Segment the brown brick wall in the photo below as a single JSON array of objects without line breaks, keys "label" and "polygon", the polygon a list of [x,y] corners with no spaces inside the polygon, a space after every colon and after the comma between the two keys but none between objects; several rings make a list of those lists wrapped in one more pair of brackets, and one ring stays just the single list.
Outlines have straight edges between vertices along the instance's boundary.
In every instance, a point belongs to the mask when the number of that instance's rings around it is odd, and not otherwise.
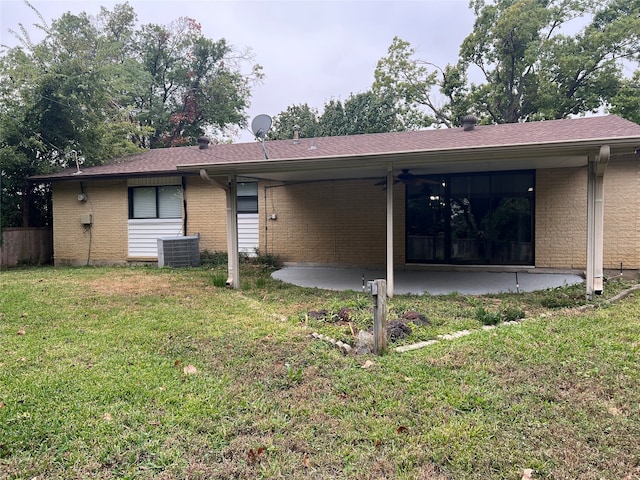
[{"label": "brown brick wall", "polygon": [[587,186],[587,168],[549,169],[538,170],[536,174],[535,248],[535,263],[537,267],[566,268],[585,268],[586,262]]},{"label": "brown brick wall", "polygon": [[[282,261],[367,266],[383,266],[386,259],[386,192],[372,180],[315,182],[284,186],[261,182],[259,188],[260,251],[277,255]],[[127,260],[127,241],[128,200],[126,180],[82,182],[88,201],[79,203],[77,196],[81,191],[80,182],[66,182],[53,184],[54,227],[53,232],[55,264],[63,265],[102,264],[125,264]],[[584,269],[586,265],[587,169],[583,168],[538,170],[536,175],[535,262],[537,267]],[[640,269],[640,161],[637,157],[612,158],[605,175],[605,207],[604,268],[618,269],[621,261],[625,269]],[[199,233],[201,250],[226,251],[226,205],[224,191],[193,176],[186,181],[187,235]],[[404,184],[394,186],[394,260],[399,266],[405,262],[405,213]],[[80,224],[80,214],[92,213],[94,222],[90,230]],[[270,214],[276,214],[277,220],[266,220]]]},{"label": "brown brick wall", "polygon": [[628,156],[624,158],[612,158],[605,171],[604,194],[604,207],[605,211],[604,230],[604,252],[603,265],[605,269],[619,269],[621,261],[624,269],[640,269],[640,158],[633,156]]},{"label": "brown brick wall", "polygon": [[185,196],[187,205],[187,235],[200,234],[200,250],[214,252],[227,250],[226,229],[226,199],[224,190],[205,182],[198,177],[187,177]]},{"label": "brown brick wall", "polygon": [[[261,251],[276,254],[283,262],[300,262],[370,266],[384,265],[386,258],[386,192],[372,180],[356,181],[336,181],[316,182],[282,186],[260,185],[260,207],[267,205],[261,216]],[[394,187],[395,261],[404,262],[404,190],[402,184]],[[276,214],[277,220],[264,220],[271,214]]]},{"label": "brown brick wall", "polygon": [[[127,235],[128,201],[126,181],[82,182],[88,201],[80,202],[77,198],[81,191],[80,182],[59,183],[53,184],[53,216],[54,264],[61,265],[110,264],[125,264],[127,257]],[[80,223],[80,214],[93,214],[93,225],[89,228]],[[89,256],[89,246],[91,242],[91,252]]]},{"label": "brown brick wall", "polygon": [[[586,269],[587,193],[587,167],[582,168],[538,170],[536,178],[536,217],[535,258],[537,267],[567,268]],[[613,157],[605,171],[604,194],[604,269],[618,269],[622,261],[624,269],[640,269],[640,187],[640,161],[635,157],[617,158]]]},{"label": "brown brick wall", "polygon": [[[83,187],[87,197],[87,202],[79,202],[76,197],[81,193],[80,182],[58,183],[53,185],[54,245],[54,261],[56,265],[85,265],[88,258],[90,264],[126,264],[128,259],[128,188],[126,179],[117,181],[83,182]],[[187,234],[193,235],[200,233],[200,250],[219,251],[226,251],[226,207],[224,191],[197,178],[188,178],[186,184],[186,196],[188,212]],[[89,213],[93,215],[93,224],[90,230],[80,224],[80,214]],[[89,241],[91,241],[91,255],[89,256]]]},{"label": "brown brick wall", "polygon": [[[370,181],[332,181],[272,187],[260,188],[260,250],[278,255],[284,262],[301,262],[374,266],[384,265],[386,256],[385,191]],[[573,168],[537,170],[536,180],[535,245],[535,266],[543,268],[586,269],[587,187],[587,168]],[[640,215],[635,214],[640,206],[640,167],[638,159],[634,157],[625,160],[615,159],[610,162],[605,175],[605,234],[604,267],[608,269],[619,268],[621,261],[627,269],[640,269]],[[400,183],[394,187],[394,261],[402,265],[405,261],[405,246],[404,229],[405,221],[404,188]],[[265,220],[271,212],[277,215],[277,221]],[[629,182],[630,176],[638,181]]]}]

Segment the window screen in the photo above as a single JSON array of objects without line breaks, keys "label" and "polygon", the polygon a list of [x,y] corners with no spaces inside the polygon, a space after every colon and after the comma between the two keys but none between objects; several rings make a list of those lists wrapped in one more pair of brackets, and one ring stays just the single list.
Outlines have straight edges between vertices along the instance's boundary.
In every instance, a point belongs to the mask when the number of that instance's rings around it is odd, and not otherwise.
[{"label": "window screen", "polygon": [[140,187],[131,189],[132,201],[132,212],[130,216],[133,218],[157,218],[156,197],[156,187]]},{"label": "window screen", "polygon": [[237,205],[238,213],[258,213],[258,186],[257,182],[239,182],[237,185]]},{"label": "window screen", "polygon": [[180,186],[163,186],[158,188],[157,192],[158,194],[158,202],[159,218],[180,218],[182,215],[182,195]]},{"label": "window screen", "polygon": [[180,186],[154,186],[152,187],[131,187],[129,190],[129,217],[133,219],[174,218],[182,218],[182,190]]}]

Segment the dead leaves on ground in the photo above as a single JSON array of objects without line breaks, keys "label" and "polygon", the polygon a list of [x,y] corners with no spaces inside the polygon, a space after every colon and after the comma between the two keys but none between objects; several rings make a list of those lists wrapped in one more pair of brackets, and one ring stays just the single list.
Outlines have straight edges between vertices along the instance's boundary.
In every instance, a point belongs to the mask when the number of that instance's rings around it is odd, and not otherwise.
[{"label": "dead leaves on ground", "polygon": [[[183,367],[183,373],[188,376],[197,374],[198,372],[197,368],[194,365],[190,364]],[[174,363],[174,367],[179,368],[182,366],[182,361],[178,359]]]},{"label": "dead leaves on ground", "polygon": [[261,461],[264,456],[264,454],[266,450],[264,446],[262,446],[257,449],[250,448],[248,452],[247,453],[247,462],[251,465],[253,465]]},{"label": "dead leaves on ground", "polygon": [[364,362],[364,364],[360,367],[363,369],[370,369],[373,365],[374,367],[374,362],[370,360],[368,360]]},{"label": "dead leaves on ground", "polygon": [[[400,435],[404,434],[408,434],[410,430],[407,426],[402,425],[398,427],[397,427],[395,431],[396,434]],[[382,446],[383,442],[380,438],[377,438],[374,444],[376,448],[380,448]]]},{"label": "dead leaves on ground", "polygon": [[523,475],[521,480],[533,480],[532,473],[533,475],[533,469],[524,469],[523,471]]},{"label": "dead leaves on ground", "polygon": [[[266,456],[266,447],[262,446],[256,449],[250,448],[247,453],[247,463],[250,465],[254,465],[261,462]],[[312,467],[311,458],[305,453],[302,458],[301,463],[304,468],[308,469]]]},{"label": "dead leaves on ground", "polygon": [[190,365],[185,366],[183,369],[184,374],[187,375],[192,375],[197,374],[198,371],[196,367],[195,366],[190,364]]}]

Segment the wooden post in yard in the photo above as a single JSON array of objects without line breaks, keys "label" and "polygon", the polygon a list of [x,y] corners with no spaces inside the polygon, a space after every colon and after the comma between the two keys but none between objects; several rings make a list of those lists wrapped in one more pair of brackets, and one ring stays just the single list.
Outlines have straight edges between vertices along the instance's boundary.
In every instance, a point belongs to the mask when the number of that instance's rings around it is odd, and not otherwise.
[{"label": "wooden post in yard", "polygon": [[386,332],[387,316],[387,282],[383,279],[379,279],[375,281],[377,295],[374,297],[376,302],[374,310],[374,354],[381,355],[387,351],[387,336]]}]

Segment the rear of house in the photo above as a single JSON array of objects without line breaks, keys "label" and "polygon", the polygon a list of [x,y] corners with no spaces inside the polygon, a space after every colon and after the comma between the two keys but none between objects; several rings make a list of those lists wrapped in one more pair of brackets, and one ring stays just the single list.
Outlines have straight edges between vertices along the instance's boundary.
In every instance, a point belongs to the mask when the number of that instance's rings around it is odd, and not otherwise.
[{"label": "rear of house", "polygon": [[[450,131],[412,132],[267,142],[268,160],[259,143],[176,148],[150,151],[115,164],[85,169],[80,175],[70,171],[35,180],[53,182],[54,256],[56,265],[127,264],[157,261],[157,238],[198,234],[201,250],[226,251],[229,239],[228,218],[231,207],[225,197],[225,186],[233,179],[239,250],[252,255],[255,251],[276,255],[284,262],[330,265],[384,266],[388,261],[388,245],[392,245],[393,263],[403,269],[425,265],[503,268],[524,267],[584,270],[588,264],[590,168],[601,144],[613,145],[603,178],[604,191],[603,264],[604,269],[640,270],[640,159],[634,150],[640,143],[640,127],[615,116],[525,124],[476,127],[476,132]],[[384,179],[393,176],[391,193]]]},{"label": "rear of house", "polygon": [[[394,186],[394,255],[396,265],[529,266],[539,268],[582,270],[586,268],[587,223],[587,169],[583,167],[569,168],[444,174],[425,177],[415,182],[399,183]],[[336,180],[294,185],[261,185],[263,191],[260,250],[280,256],[282,261],[384,267],[386,247],[385,191],[372,180]],[[608,269],[640,269],[640,171],[640,159],[633,154],[611,160],[605,179],[604,267]]]}]

